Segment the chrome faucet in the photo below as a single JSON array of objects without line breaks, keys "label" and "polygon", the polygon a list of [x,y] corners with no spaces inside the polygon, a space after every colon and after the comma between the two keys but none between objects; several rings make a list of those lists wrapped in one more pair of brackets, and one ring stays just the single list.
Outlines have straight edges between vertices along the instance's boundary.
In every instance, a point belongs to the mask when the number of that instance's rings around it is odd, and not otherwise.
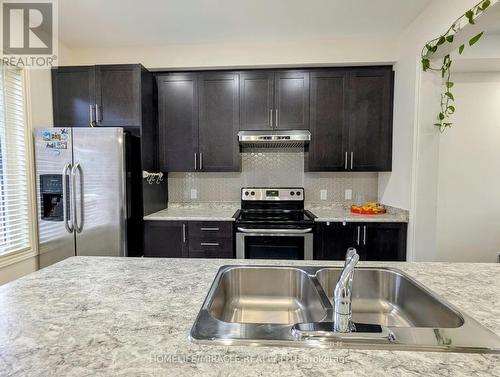
[{"label": "chrome faucet", "polygon": [[339,332],[346,333],[354,331],[355,327],[352,321],[352,288],[354,272],[354,268],[359,260],[359,256],[355,248],[349,248],[347,251],[344,267],[335,287],[334,292],[334,331]]}]

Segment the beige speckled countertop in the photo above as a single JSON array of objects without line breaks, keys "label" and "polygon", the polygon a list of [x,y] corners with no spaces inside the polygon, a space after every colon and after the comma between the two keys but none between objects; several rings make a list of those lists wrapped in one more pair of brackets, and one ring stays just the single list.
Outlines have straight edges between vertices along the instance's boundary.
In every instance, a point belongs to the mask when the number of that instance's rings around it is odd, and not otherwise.
[{"label": "beige speckled countertop", "polygon": [[[173,221],[235,221],[234,215],[240,208],[240,203],[234,202],[224,202],[222,203],[170,203],[168,208],[144,217],[144,220]],[[325,205],[311,204],[306,204],[306,208],[316,217],[315,222],[408,222],[408,211],[399,209],[392,207],[387,207],[387,213],[380,215],[361,215],[351,213],[348,207],[338,204]]]},{"label": "beige speckled countertop", "polygon": [[239,203],[226,202],[224,203],[170,203],[168,208],[144,217],[144,220],[173,221],[235,221],[234,214],[241,208]]},{"label": "beige speckled countertop", "polygon": [[313,205],[306,205],[306,209],[307,209],[316,216],[315,222],[403,222],[408,223],[408,211],[392,207],[386,206],[388,213],[375,215],[364,215],[351,213],[350,207],[334,204],[329,206]]},{"label": "beige speckled countertop", "polygon": [[[0,287],[0,376],[176,376],[343,376],[348,377],[385,376],[447,376],[451,377],[500,376],[500,355],[333,349],[307,349],[280,347],[217,346],[193,344],[187,339],[190,329],[219,267],[226,264],[255,264],[340,266],[337,262],[314,261],[274,261],[132,258],[74,257]],[[365,263],[360,266],[391,266],[401,269],[496,333],[500,333],[500,264],[418,263]]]}]

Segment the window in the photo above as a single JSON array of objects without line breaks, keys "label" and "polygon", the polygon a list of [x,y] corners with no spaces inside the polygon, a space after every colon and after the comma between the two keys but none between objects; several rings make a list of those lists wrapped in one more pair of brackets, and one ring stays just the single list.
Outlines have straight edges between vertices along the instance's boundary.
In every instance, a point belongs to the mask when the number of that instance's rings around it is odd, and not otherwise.
[{"label": "window", "polygon": [[30,136],[25,117],[25,79],[23,70],[15,67],[0,66],[0,256],[12,253],[32,250],[30,186],[31,182],[29,174],[31,174],[30,148],[29,144]]}]

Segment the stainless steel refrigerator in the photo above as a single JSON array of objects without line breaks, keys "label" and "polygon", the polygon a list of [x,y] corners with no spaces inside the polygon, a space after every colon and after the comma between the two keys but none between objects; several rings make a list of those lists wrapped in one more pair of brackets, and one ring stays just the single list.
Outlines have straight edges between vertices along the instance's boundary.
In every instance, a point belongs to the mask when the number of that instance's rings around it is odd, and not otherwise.
[{"label": "stainless steel refrigerator", "polygon": [[122,128],[50,128],[34,130],[39,233],[40,269],[71,256],[127,256],[127,221],[130,215],[127,204],[132,198],[127,198],[126,135]]}]

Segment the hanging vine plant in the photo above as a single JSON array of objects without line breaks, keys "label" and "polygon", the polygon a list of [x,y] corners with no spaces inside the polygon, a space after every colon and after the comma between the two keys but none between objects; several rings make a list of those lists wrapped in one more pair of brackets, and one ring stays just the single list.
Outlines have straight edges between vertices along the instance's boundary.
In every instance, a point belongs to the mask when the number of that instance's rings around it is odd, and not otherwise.
[{"label": "hanging vine plant", "polygon": [[[483,0],[467,11],[455,21],[445,33],[434,39],[426,43],[421,52],[421,60],[423,72],[434,71],[440,72],[443,80],[443,91],[441,95],[440,111],[437,118],[437,122],[434,124],[442,133],[447,128],[452,126],[450,118],[455,112],[456,108],[453,104],[455,98],[452,92],[454,84],[451,80],[451,72],[452,58],[450,54],[445,55],[440,66],[433,66],[431,61],[438,50],[447,44],[453,44],[455,35],[459,31],[464,24],[475,24],[475,20],[491,6],[491,0]],[[477,43],[482,37],[484,32],[481,32],[468,41],[468,46],[470,47]],[[461,44],[458,49],[460,56],[464,51],[467,44]]]}]

